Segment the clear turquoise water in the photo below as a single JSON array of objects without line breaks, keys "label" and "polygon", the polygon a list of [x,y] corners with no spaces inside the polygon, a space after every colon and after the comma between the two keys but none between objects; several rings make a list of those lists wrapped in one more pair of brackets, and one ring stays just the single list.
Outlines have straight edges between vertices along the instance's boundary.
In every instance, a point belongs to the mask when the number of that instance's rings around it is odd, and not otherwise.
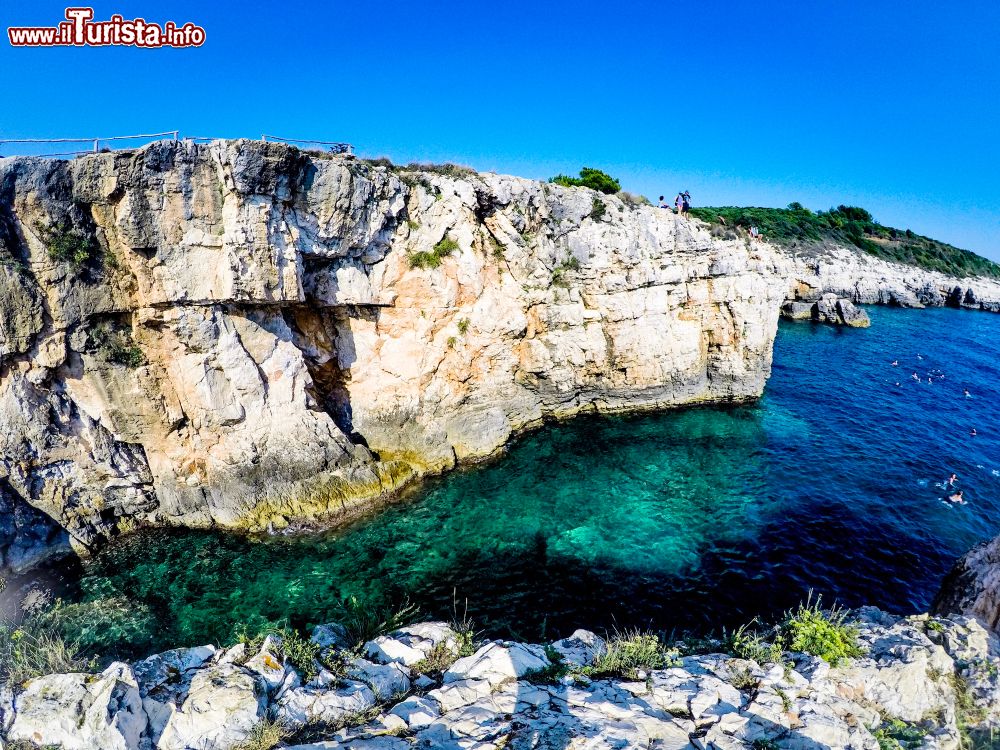
[{"label": "clear turquoise water", "polygon": [[[341,600],[352,595],[366,602],[412,601],[428,616],[450,616],[455,593],[482,629],[493,635],[529,638],[565,634],[577,627],[643,626],[666,631],[709,632],[759,616],[767,619],[798,603],[810,589],[850,607],[868,602],[903,614],[926,609],[950,565],[975,542],[1000,532],[1000,357],[1000,316],[952,310],[907,311],[875,308],[869,330],[842,330],[805,323],[781,325],[767,396],[754,407],[696,409],[635,417],[585,417],[522,437],[502,459],[431,482],[406,501],[337,533],[256,541],[218,533],[163,531],[138,535],[115,545],[70,577],[65,594],[78,602],[123,597],[131,614],[145,615],[142,631],[131,636],[136,649],[226,640],[242,622],[254,626],[283,619],[304,627],[335,617]],[[970,503],[957,508],[944,503],[941,484],[954,471]],[[946,376],[927,384],[927,373],[937,368]]]}]

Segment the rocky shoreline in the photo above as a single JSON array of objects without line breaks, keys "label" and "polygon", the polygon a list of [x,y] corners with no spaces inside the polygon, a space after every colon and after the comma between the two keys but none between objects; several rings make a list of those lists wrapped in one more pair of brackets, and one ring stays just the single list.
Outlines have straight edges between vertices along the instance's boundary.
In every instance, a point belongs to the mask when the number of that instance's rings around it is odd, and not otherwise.
[{"label": "rocky shoreline", "polygon": [[228,650],[209,646],[168,651],[132,664],[113,663],[99,674],[58,674],[35,678],[4,692],[0,704],[0,748],[57,747],[67,750],[267,750],[280,747],[301,750],[400,750],[418,748],[497,750],[501,748],[673,748],[681,749],[842,748],[873,750],[886,747],[957,748],[973,733],[1000,729],[1000,643],[973,618],[963,616],[899,618],[865,607],[848,621],[858,634],[860,656],[832,665],[819,656],[787,652],[755,659],[733,650],[689,655],[672,650],[653,668],[621,666],[616,674],[602,673],[598,665],[616,645],[582,629],[555,643],[473,642],[468,634],[442,622],[406,626],[351,650],[344,628],[336,623],[319,627],[312,636],[316,661],[295,663],[280,637],[270,636],[253,649],[242,643]]}]

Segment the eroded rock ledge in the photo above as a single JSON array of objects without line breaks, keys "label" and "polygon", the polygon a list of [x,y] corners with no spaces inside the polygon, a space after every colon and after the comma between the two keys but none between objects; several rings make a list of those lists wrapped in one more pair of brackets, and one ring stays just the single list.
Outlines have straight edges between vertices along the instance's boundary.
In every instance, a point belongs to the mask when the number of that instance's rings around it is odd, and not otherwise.
[{"label": "eroded rock ledge", "polygon": [[338,625],[320,626],[313,637],[331,668],[314,662],[312,677],[287,661],[280,640],[270,636],[254,653],[241,644],[227,651],[208,646],[170,651],[133,664],[114,663],[99,675],[53,675],[32,679],[0,700],[0,727],[7,741],[77,750],[101,747],[106,750],[235,750],[272,744],[243,744],[263,727],[281,725],[273,741],[298,750],[407,750],[414,748],[497,750],[501,748],[629,748],[747,750],[766,748],[844,748],[880,750],[879,738],[906,737],[909,747],[959,749],[963,733],[1000,727],[1000,652],[997,641],[972,617],[898,618],[865,608],[855,615],[864,655],[833,667],[817,657],[786,652],[779,663],[765,664],[720,653],[677,658],[671,666],[619,676],[589,676],[587,670],[607,647],[600,637],[583,630],[549,645],[493,641],[474,644],[470,655],[457,659],[463,638],[445,623],[425,623],[407,627],[364,644],[362,655],[344,650],[343,631]]}]

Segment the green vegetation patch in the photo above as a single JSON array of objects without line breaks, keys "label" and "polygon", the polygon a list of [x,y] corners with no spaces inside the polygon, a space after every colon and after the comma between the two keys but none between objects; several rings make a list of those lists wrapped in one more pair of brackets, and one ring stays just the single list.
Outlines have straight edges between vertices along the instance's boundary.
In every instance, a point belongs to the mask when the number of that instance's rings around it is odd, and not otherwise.
[{"label": "green vegetation patch", "polygon": [[41,590],[32,590],[21,603],[23,616],[20,622],[0,620],[0,684],[16,689],[30,679],[54,673],[71,673],[90,672],[97,668],[96,660],[85,655],[78,641],[68,639],[60,627],[60,623],[48,616],[53,605],[50,594]]},{"label": "green vegetation patch", "polygon": [[57,262],[67,263],[74,267],[79,267],[95,258],[98,252],[98,245],[94,238],[83,233],[67,224],[59,224],[52,226],[37,224],[35,228],[46,248],[50,257]]},{"label": "green vegetation patch", "polygon": [[293,735],[291,731],[284,723],[273,719],[265,718],[253,727],[245,740],[236,746],[235,750],[271,750]]},{"label": "green vegetation patch", "polygon": [[821,611],[819,597],[813,604],[811,598],[806,603],[800,604],[797,610],[790,612],[782,626],[783,635],[789,649],[820,657],[834,667],[849,659],[862,656],[864,652],[858,642],[859,631],[856,627],[845,623],[846,612],[836,608],[828,612]]},{"label": "green vegetation patch", "polygon": [[247,657],[251,657],[259,651],[266,637],[273,636],[281,639],[281,649],[284,656],[307,682],[319,673],[316,664],[321,655],[321,647],[297,630],[287,626],[282,627],[268,628],[251,636],[244,632],[240,637],[240,641],[245,645],[245,653]]},{"label": "green vegetation patch", "polygon": [[618,180],[598,169],[585,167],[580,170],[579,177],[574,178],[561,174],[550,178],[549,182],[567,187],[586,187],[607,194],[613,194],[621,191],[621,186]]},{"label": "green vegetation patch", "polygon": [[782,663],[784,652],[791,651],[804,653],[822,658],[832,666],[836,666],[849,659],[862,656],[864,652],[859,642],[859,632],[856,627],[846,622],[846,612],[836,607],[828,611],[822,610],[820,596],[814,602],[811,594],[807,601],[788,613],[778,626],[763,630],[758,627],[756,620],[742,626],[724,638],[723,649],[734,657],[753,661],[759,664]]},{"label": "green vegetation patch", "polygon": [[801,244],[818,245],[827,242],[856,247],[874,256],[885,260],[919,267],[958,277],[982,276],[1000,278],[1000,265],[969,251],[905,230],[882,226],[863,208],[842,205],[827,211],[814,212],[796,202],[784,209],[755,207],[715,207],[691,208],[690,215],[714,225],[724,225],[730,228],[757,226],[763,238],[781,245]]},{"label": "green vegetation patch", "polygon": [[668,647],[656,634],[635,630],[618,633],[607,640],[605,648],[601,651],[588,671],[589,676],[620,676],[635,680],[639,671],[663,669],[679,665],[679,652],[674,648]]},{"label": "green vegetation patch", "polygon": [[429,172],[457,179],[467,178],[476,174],[476,171],[470,167],[451,163],[437,164],[429,163],[425,164],[413,162],[405,167],[405,171],[418,172]]},{"label": "green vegetation patch", "polygon": [[411,268],[434,269],[438,268],[442,263],[444,258],[458,250],[459,246],[457,242],[450,237],[445,237],[433,247],[432,251],[420,251],[412,253],[408,256],[409,263]]},{"label": "green vegetation patch", "polygon": [[878,727],[872,730],[872,734],[878,742],[880,750],[914,750],[923,746],[927,730],[915,725],[909,724],[898,719],[890,719]]},{"label": "green vegetation patch", "polygon": [[141,348],[137,345],[129,332],[123,329],[112,327],[108,325],[99,325],[90,334],[90,339],[100,356],[110,363],[120,365],[133,370],[146,364],[146,358]]}]

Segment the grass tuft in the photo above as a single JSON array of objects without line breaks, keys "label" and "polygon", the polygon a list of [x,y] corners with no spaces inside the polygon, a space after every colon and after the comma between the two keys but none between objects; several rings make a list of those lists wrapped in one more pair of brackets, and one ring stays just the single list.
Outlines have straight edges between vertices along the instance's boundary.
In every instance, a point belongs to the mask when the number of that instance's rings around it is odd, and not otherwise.
[{"label": "grass tuft", "polygon": [[287,626],[267,628],[251,636],[244,630],[239,636],[240,642],[244,643],[246,648],[246,654],[249,658],[258,652],[267,636],[272,635],[281,639],[281,648],[285,657],[307,682],[318,674],[317,662],[320,656],[321,647],[295,629]]},{"label": "grass tuft", "polygon": [[453,253],[459,249],[458,242],[449,237],[445,237],[434,246],[433,250],[429,251],[420,251],[412,253],[408,256],[409,263],[411,268],[434,269],[439,268],[443,261],[443,258]]},{"label": "grass tuft", "polygon": [[245,740],[237,745],[234,750],[272,750],[277,747],[292,734],[288,727],[281,722],[271,719],[264,719],[253,727]]},{"label": "grass tuft", "polygon": [[640,670],[651,670],[662,669],[679,664],[678,651],[665,645],[656,634],[636,630],[630,630],[616,633],[606,641],[605,648],[599,653],[592,666],[585,672],[592,676],[620,676],[634,680]]}]

